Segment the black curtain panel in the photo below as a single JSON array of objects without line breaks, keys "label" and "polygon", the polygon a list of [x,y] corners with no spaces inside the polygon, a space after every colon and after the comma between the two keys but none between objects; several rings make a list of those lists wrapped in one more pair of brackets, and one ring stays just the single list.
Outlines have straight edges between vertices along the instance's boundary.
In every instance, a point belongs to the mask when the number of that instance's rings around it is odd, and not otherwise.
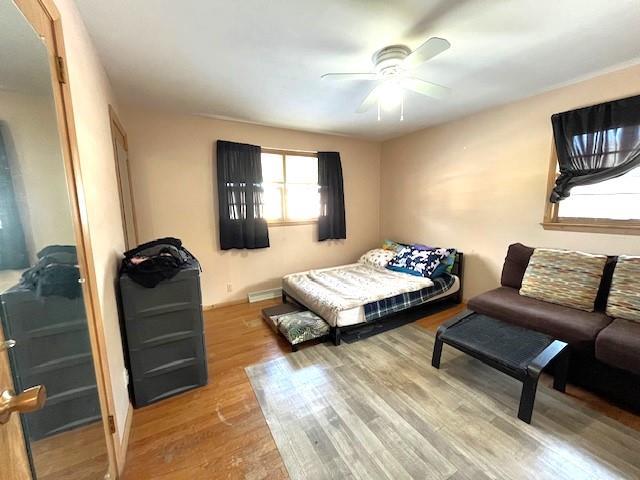
[{"label": "black curtain panel", "polygon": [[261,157],[261,148],[257,146],[217,140],[217,171],[219,214],[219,232],[221,249],[252,249],[269,247],[268,224],[263,217],[263,195]]},{"label": "black curtain panel", "polygon": [[0,270],[13,269],[20,269],[29,266],[29,263],[24,234],[22,225],[16,203],[9,161],[8,154],[1,131],[0,132]]},{"label": "black curtain panel", "polygon": [[557,114],[551,117],[560,172],[549,201],[556,203],[569,196],[571,188],[575,186],[593,184],[618,177],[640,166],[640,95]]},{"label": "black curtain panel", "polygon": [[320,189],[320,214],[318,223],[319,239],[321,241],[329,239],[346,239],[346,233],[345,208],[344,198],[343,177],[340,156],[338,152],[318,152],[318,181]]}]

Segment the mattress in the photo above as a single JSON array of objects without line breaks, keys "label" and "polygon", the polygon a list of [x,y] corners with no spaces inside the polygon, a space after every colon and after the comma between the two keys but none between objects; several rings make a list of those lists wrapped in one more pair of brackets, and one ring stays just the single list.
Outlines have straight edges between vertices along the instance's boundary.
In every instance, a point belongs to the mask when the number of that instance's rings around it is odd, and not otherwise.
[{"label": "mattress", "polygon": [[[364,305],[339,312],[336,318],[334,326],[343,327],[362,323],[366,322]],[[456,276],[454,276],[454,283],[448,290],[432,297],[425,303],[428,303],[439,299],[457,292],[460,288],[460,279]]]},{"label": "mattress", "polygon": [[[373,267],[368,265],[358,263],[325,269],[298,273],[285,276],[283,280],[283,289],[293,298],[322,317],[329,325],[341,327],[366,322],[365,305],[385,300],[402,294],[420,291],[435,286],[430,279]],[[454,276],[450,288],[429,298],[428,302],[433,301],[456,292],[460,287],[460,280]]]}]

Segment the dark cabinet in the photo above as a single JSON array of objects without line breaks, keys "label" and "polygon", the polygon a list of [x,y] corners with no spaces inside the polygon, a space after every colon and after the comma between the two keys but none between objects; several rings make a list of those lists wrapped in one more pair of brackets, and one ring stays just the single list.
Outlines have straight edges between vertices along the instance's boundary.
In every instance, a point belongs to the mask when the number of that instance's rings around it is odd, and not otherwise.
[{"label": "dark cabinet", "polygon": [[136,283],[124,273],[120,277],[120,293],[123,330],[130,376],[131,395],[135,406],[140,407],[196,387],[207,385],[207,362],[204,338],[201,294],[198,264],[193,263],[182,269],[174,278],[163,281],[153,288],[146,288]]},{"label": "dark cabinet", "polygon": [[36,440],[101,420],[101,415],[86,316],[82,297],[68,298],[57,296],[38,296],[33,291],[17,285],[0,294],[2,323],[6,338],[16,339],[16,346],[8,352],[12,368],[15,391],[21,391],[36,385],[44,385],[47,390],[47,401],[42,409],[22,416],[25,429],[30,439]]}]

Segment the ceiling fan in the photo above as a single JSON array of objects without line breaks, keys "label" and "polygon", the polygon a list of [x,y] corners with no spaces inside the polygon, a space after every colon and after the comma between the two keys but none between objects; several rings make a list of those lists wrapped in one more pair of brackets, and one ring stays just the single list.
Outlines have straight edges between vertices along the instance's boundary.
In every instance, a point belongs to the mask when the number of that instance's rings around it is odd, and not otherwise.
[{"label": "ceiling fan", "polygon": [[410,76],[410,70],[431,59],[450,48],[450,44],[447,40],[433,36],[414,51],[404,45],[395,45],[387,46],[377,51],[372,58],[375,72],[355,73],[327,73],[321,76],[322,79],[333,80],[358,80],[377,81],[378,83],[370,92],[358,108],[356,113],[363,113],[369,110],[377,103],[379,121],[381,106],[386,109],[400,105],[401,109],[400,119],[402,122],[404,115],[404,90],[410,90],[423,95],[436,98],[444,98],[450,92],[448,88]]}]

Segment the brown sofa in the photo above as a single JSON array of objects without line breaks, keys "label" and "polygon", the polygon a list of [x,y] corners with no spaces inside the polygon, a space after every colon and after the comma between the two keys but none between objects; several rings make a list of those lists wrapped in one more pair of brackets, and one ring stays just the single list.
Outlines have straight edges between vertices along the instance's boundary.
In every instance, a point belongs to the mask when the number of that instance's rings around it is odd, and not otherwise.
[{"label": "brown sofa", "polygon": [[518,243],[509,246],[501,277],[501,287],[479,295],[469,300],[468,307],[472,310],[501,320],[545,333],[567,342],[571,346],[572,356],[570,370],[570,380],[606,396],[635,410],[640,412],[640,323],[606,316],[606,304],[617,257],[609,256],[604,272],[593,312],[586,312],[519,295],[523,277],[534,249]]}]

